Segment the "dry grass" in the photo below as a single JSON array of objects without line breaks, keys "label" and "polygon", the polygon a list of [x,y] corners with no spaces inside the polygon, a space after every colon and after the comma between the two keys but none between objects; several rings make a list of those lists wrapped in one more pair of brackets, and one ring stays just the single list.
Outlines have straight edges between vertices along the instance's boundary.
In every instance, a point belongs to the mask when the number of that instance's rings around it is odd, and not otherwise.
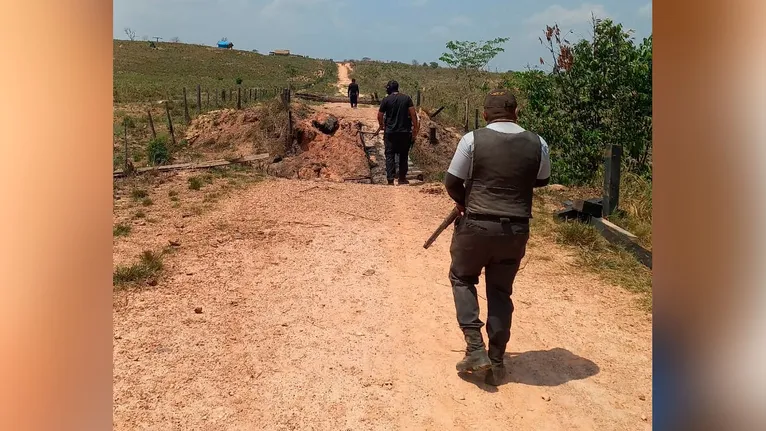
[{"label": "dry grass", "polygon": [[148,250],[142,253],[139,257],[138,262],[127,266],[118,266],[114,269],[113,276],[113,284],[115,288],[121,288],[130,285],[135,285],[149,281],[152,278],[157,276],[164,269],[163,260],[163,256],[167,253],[167,249],[160,252],[155,252]]},{"label": "dry grass", "polygon": [[[651,310],[652,291],[652,272],[641,264],[634,256],[623,247],[612,244],[602,237],[593,226],[577,222],[559,222],[554,219],[554,209],[557,201],[556,194],[543,192],[536,193],[534,205],[534,216],[531,227],[533,236],[538,236],[546,238],[573,249],[575,253],[576,264],[597,274],[604,280],[614,285],[622,287],[629,291],[640,295],[640,305],[647,310]],[[578,191],[570,191],[570,196]]]},{"label": "dry grass", "polygon": [[289,85],[297,89],[307,89],[313,92],[332,94],[337,77],[337,68],[334,62],[298,57],[268,56],[246,51],[234,50],[224,50],[206,46],[178,43],[158,43],[156,49],[151,48],[148,42],[114,40],[114,100],[119,103],[130,102],[146,102],[166,99],[183,101],[183,87],[187,88],[190,109],[196,109],[196,86],[200,85],[204,93],[203,100],[207,101],[207,93],[219,94],[222,89],[233,89],[236,96],[237,80],[242,79],[242,89],[256,88],[265,89],[273,96],[276,88],[284,88]]}]

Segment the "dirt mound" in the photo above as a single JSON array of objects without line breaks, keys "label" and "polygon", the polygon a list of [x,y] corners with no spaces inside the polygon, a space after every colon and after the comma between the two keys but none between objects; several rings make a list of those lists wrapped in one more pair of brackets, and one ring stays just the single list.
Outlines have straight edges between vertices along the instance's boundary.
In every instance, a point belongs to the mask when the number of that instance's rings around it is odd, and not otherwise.
[{"label": "dirt mound", "polygon": [[214,158],[220,158],[228,156],[243,156],[267,152],[275,154],[280,148],[275,148],[275,143],[285,142],[282,138],[287,120],[287,114],[269,105],[240,110],[228,109],[213,111],[199,116],[194,119],[186,130],[185,137],[190,146],[188,150]]},{"label": "dirt mound", "polygon": [[[456,150],[458,143],[464,134],[452,127],[445,126],[430,118],[428,112],[424,110],[420,110],[419,117],[421,125],[419,134],[417,138],[417,143],[413,148],[411,154],[413,160],[423,171],[427,179],[431,180],[440,179],[441,175],[447,170]],[[437,144],[430,144],[430,127],[436,127]]]},{"label": "dirt mound", "polygon": [[[358,121],[332,117],[324,112],[313,114],[307,118],[299,121],[295,126],[298,147],[297,154],[272,165],[269,169],[270,174],[285,178],[310,179],[321,179],[337,181],[370,177],[370,167],[360,141]],[[338,126],[329,129],[323,125],[336,122]],[[332,130],[336,130],[329,134],[323,131]]]}]

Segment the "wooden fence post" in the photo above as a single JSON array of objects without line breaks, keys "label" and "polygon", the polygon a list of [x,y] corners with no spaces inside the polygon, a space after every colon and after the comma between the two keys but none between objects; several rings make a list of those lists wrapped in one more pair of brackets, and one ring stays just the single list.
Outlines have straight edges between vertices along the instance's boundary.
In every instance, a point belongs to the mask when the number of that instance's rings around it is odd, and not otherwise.
[{"label": "wooden fence post", "polygon": [[258,96],[258,91],[259,91],[256,87],[253,92],[253,102],[257,102]]},{"label": "wooden fence post", "polygon": [[604,191],[602,203],[603,213],[603,217],[607,217],[612,214],[619,206],[620,171],[621,165],[622,147],[618,145],[612,145],[607,149],[605,157],[604,184]]},{"label": "wooden fence post", "polygon": [[418,89],[416,95],[416,107],[420,107],[421,103],[421,93],[420,89]]},{"label": "wooden fence post", "polygon": [[187,124],[191,123],[190,122],[190,117],[188,108],[187,95],[187,91],[185,86],[183,89],[184,109],[184,117]]},{"label": "wooden fence post", "polygon": [[474,126],[475,124],[474,130],[478,129],[479,127],[479,109],[475,109],[475,119]]},{"label": "wooden fence post", "polygon": [[233,99],[233,91],[230,87],[229,92],[229,101],[232,101]]},{"label": "wooden fence post", "polygon": [[221,99],[222,103],[225,103],[226,101],[226,91],[227,90],[223,89],[221,91]]},{"label": "wooden fence post", "polygon": [[465,102],[465,106],[464,127],[464,131],[467,133],[469,130],[469,100],[470,99],[466,98]]},{"label": "wooden fence post", "polygon": [[215,103],[217,109],[219,106],[218,92],[216,88],[215,93]]},{"label": "wooden fence post", "polygon": [[292,111],[288,109],[288,131],[286,139],[286,145],[285,150],[286,152],[290,150],[292,143],[293,130],[293,126]]},{"label": "wooden fence post", "polygon": [[438,143],[437,136],[437,130],[436,126],[431,126],[429,130],[429,141],[432,145],[436,145]]},{"label": "wooden fence post", "polygon": [[206,89],[206,100],[207,98],[206,106],[209,111],[210,108],[210,93],[209,89]]},{"label": "wooden fence post", "polygon": [[165,105],[168,123],[170,135],[171,135],[171,142],[174,148],[176,143],[175,140],[173,124],[169,106],[167,102],[166,101]]},{"label": "wooden fence post", "polygon": [[242,109],[241,98],[241,87],[238,87],[237,90],[237,110]]},{"label": "wooden fence post", "polygon": [[151,110],[147,109],[148,118],[151,131],[153,140],[154,139],[156,139],[156,131],[154,126],[153,119],[151,114]]},{"label": "wooden fence post", "polygon": [[200,115],[201,113],[201,87],[198,83],[197,88],[197,115]]},{"label": "wooden fence post", "polygon": [[124,130],[124,172],[127,173],[129,168],[128,167],[128,145],[127,126],[127,122],[123,122]]}]

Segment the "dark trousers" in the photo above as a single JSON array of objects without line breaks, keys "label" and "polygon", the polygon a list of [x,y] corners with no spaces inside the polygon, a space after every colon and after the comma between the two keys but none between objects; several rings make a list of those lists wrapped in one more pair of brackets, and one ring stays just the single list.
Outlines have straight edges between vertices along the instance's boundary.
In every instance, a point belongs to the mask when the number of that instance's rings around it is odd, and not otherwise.
[{"label": "dark trousers", "polygon": [[502,363],[510,335],[512,315],[514,308],[511,296],[513,283],[521,261],[524,256],[529,235],[529,223],[479,220],[462,217],[456,221],[450,251],[452,259],[449,276],[452,286],[459,326],[463,330],[480,330],[484,325],[479,316],[479,306],[476,287],[481,271],[485,270],[487,307],[488,305],[487,330],[490,360],[494,363]]},{"label": "dark trousers", "polygon": [[385,133],[384,138],[385,149],[386,169],[387,180],[391,181],[397,177],[397,169],[396,156],[399,155],[398,166],[398,179],[402,180],[406,178],[408,171],[408,155],[412,141],[412,133]]},{"label": "dark trousers", "polygon": [[357,106],[358,98],[358,94],[353,94],[353,93],[349,95],[350,103],[352,107],[356,107]]}]

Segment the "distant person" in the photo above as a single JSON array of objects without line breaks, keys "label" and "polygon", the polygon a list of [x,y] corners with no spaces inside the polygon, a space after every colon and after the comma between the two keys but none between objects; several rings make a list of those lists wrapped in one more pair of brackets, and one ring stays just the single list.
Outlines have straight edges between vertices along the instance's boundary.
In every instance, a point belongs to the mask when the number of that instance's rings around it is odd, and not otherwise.
[{"label": "distant person", "polygon": [[[526,130],[517,124],[517,101],[509,91],[503,89],[490,92],[484,101],[484,116],[487,126],[466,134],[459,142],[445,179],[446,190],[455,202],[462,216],[456,220],[450,251],[452,260],[449,275],[451,282],[458,323],[464,335],[467,347],[465,357],[455,366],[459,372],[476,372],[486,370],[485,383],[495,386],[501,384],[507,375],[504,358],[510,336],[512,315],[514,307],[511,297],[513,283],[526,249],[530,231],[529,221],[532,217],[533,189],[548,184],[551,172],[548,145],[539,135]],[[484,324],[481,320],[476,287],[483,269],[486,287],[488,352],[481,331]]]},{"label": "distant person", "polygon": [[393,185],[397,171],[396,157],[398,154],[398,184],[403,185],[409,184],[407,179],[408,165],[408,153],[419,130],[419,124],[417,114],[411,97],[399,91],[399,85],[397,81],[393,80],[386,85],[387,96],[381,102],[378,115],[379,127],[376,134],[384,129],[384,136],[387,180],[389,185]]},{"label": "distant person", "polygon": [[359,87],[355,79],[352,79],[350,84],[348,88],[348,94],[350,102],[352,108],[356,108],[358,104],[358,97],[360,92]]}]

